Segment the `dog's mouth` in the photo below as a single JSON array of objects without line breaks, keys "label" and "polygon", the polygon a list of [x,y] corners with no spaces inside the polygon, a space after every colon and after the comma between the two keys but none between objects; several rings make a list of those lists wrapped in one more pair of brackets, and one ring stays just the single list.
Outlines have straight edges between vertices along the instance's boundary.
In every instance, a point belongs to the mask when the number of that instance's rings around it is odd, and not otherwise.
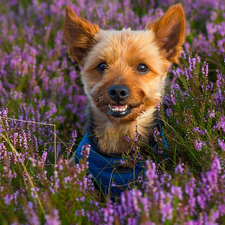
[{"label": "dog's mouth", "polygon": [[116,105],[108,104],[109,110],[109,114],[114,117],[124,117],[131,113],[131,107],[127,105]]}]

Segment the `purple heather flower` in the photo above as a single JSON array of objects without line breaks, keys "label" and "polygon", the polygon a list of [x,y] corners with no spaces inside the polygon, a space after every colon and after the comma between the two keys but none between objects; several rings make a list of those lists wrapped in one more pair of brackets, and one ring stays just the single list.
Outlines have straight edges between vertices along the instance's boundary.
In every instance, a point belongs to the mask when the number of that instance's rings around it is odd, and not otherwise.
[{"label": "purple heather flower", "polygon": [[224,141],[220,139],[218,139],[218,144],[220,148],[224,151],[225,151],[225,141]]},{"label": "purple heather flower", "polygon": [[157,176],[156,171],[156,165],[152,162],[148,160],[146,162],[146,167],[147,167],[146,171],[146,175],[148,182],[148,186],[151,187],[154,183],[154,178],[158,177]]},{"label": "purple heather flower", "polygon": [[224,205],[219,205],[218,208],[219,213],[220,211],[221,216],[224,216],[225,214],[225,205],[223,204]]},{"label": "purple heather flower", "polygon": [[202,148],[203,142],[201,141],[195,140],[195,146],[196,150],[200,151]]},{"label": "purple heather flower", "polygon": [[164,99],[165,104],[169,107],[170,107],[171,103],[171,98],[170,100],[169,96],[165,96]]},{"label": "purple heather flower", "polygon": [[168,108],[167,107],[166,112],[169,117],[171,117],[171,115],[172,109]]},{"label": "purple heather flower", "polygon": [[206,200],[207,200],[205,196],[203,196],[205,195],[200,193],[197,197],[198,198],[196,198],[199,205],[202,210],[204,210],[206,205]]},{"label": "purple heather flower", "polygon": [[88,159],[89,156],[91,147],[90,144],[89,144],[82,146],[81,155],[85,155]]},{"label": "purple heather flower", "polygon": [[42,164],[44,165],[45,162],[47,157],[47,152],[45,150],[42,155],[41,160]]},{"label": "purple heather flower", "polygon": [[199,127],[196,127],[192,130],[195,132],[200,132]]},{"label": "purple heather flower", "polygon": [[179,78],[182,73],[183,75],[183,70],[180,69],[180,68],[176,68],[178,69],[172,71],[175,77],[175,78]]},{"label": "purple heather flower", "polygon": [[176,105],[176,97],[175,99],[176,94],[175,91],[176,89],[179,90],[179,86],[176,84],[174,85],[172,85],[171,88],[171,99],[173,104]]},{"label": "purple heather flower", "polygon": [[205,134],[205,133],[201,128],[200,133],[200,135],[204,136]]},{"label": "purple heather flower", "polygon": [[110,200],[107,202],[107,208],[104,208],[103,211],[104,217],[104,221],[108,224],[113,224],[114,222],[114,218],[113,214],[114,214],[113,206]]},{"label": "purple heather flower", "polygon": [[6,205],[10,205],[12,200],[13,200],[13,195],[9,195],[7,194],[4,198]]},{"label": "purple heather flower", "polygon": [[58,211],[57,209],[53,209],[53,214],[51,215],[46,215],[46,223],[44,224],[49,225],[61,225],[61,223],[59,219]]},{"label": "purple heather flower", "polygon": [[171,188],[171,192],[174,196],[178,197],[179,200],[182,200],[183,196],[182,198],[183,194],[182,196],[182,191],[181,187],[176,186],[172,186]]},{"label": "purple heather flower", "polygon": [[67,154],[70,154],[74,145],[75,145],[75,143],[77,136],[77,131],[75,130],[76,131],[72,131],[72,138],[71,138],[69,147],[67,152],[69,153]]},{"label": "purple heather flower", "polygon": [[211,170],[216,170],[218,173],[221,169],[221,166],[220,161],[218,156],[215,156],[212,163],[211,168]]},{"label": "purple heather flower", "polygon": [[223,130],[224,133],[225,131],[225,116],[221,117],[220,121],[221,127]]},{"label": "purple heather flower", "polygon": [[2,109],[4,110],[0,111],[0,115],[3,117],[8,117],[8,108],[4,108]]},{"label": "purple heather flower", "polygon": [[161,211],[162,216],[162,220],[163,224],[166,220],[171,220],[172,218],[173,207],[172,206],[170,202],[166,203],[163,203]]},{"label": "purple heather flower", "polygon": [[137,219],[135,218],[130,218],[132,217],[128,218],[128,223],[126,224],[131,225],[136,225],[137,223]]},{"label": "purple heather flower", "polygon": [[209,114],[209,118],[211,118],[215,117],[215,112],[213,112]]},{"label": "purple heather flower", "polygon": [[191,71],[189,69],[185,68],[185,73],[187,80],[191,79],[192,78]]},{"label": "purple heather flower", "polygon": [[183,164],[178,164],[175,169],[175,174],[179,174],[177,173],[182,174],[183,174],[184,168],[184,164],[182,163]]},{"label": "purple heather flower", "polygon": [[126,160],[120,160],[120,162],[122,165],[126,164]]},{"label": "purple heather flower", "polygon": [[[194,71],[192,70],[195,69],[196,61],[196,59],[191,57],[190,55],[188,59],[189,63],[189,67],[190,71]],[[192,78],[192,77],[191,76],[191,78]]]}]

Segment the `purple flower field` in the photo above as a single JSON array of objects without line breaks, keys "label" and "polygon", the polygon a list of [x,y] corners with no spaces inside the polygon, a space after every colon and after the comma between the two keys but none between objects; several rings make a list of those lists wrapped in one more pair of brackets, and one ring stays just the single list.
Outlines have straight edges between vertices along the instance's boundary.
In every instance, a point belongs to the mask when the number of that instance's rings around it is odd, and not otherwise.
[{"label": "purple flower field", "polygon": [[[0,2],[0,153],[0,224],[46,224],[50,225],[69,224],[111,224],[148,225],[167,224],[204,225],[225,224],[225,63],[225,0],[204,0],[200,1],[188,0],[128,0],[124,1],[114,0],[105,1],[67,0],[49,1],[37,0],[9,0]],[[166,110],[159,104],[160,113],[165,125],[164,134],[169,146],[168,151],[162,143],[162,138],[157,130],[153,132],[159,146],[159,152],[154,152],[149,149],[149,157],[146,161],[145,174],[140,174],[136,181],[139,185],[133,186],[123,192],[120,199],[113,201],[107,196],[94,188],[91,175],[86,175],[88,165],[85,158],[73,168],[67,167],[67,161],[85,133],[84,128],[85,121],[84,112],[86,101],[80,78],[81,67],[68,58],[67,47],[63,41],[62,31],[65,9],[68,4],[79,15],[98,25],[103,29],[119,29],[130,27],[134,29],[144,29],[148,22],[160,17],[170,6],[181,2],[185,10],[187,21],[187,35],[179,65],[173,65],[168,74],[168,81],[172,84],[167,86],[164,100]],[[139,155],[138,141],[128,139]]]}]

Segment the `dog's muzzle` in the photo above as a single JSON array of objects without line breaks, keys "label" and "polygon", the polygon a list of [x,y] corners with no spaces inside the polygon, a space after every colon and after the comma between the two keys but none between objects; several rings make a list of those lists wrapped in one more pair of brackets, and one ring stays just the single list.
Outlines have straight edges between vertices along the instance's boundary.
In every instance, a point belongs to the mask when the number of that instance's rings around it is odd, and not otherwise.
[{"label": "dog's muzzle", "polygon": [[122,105],[121,102],[122,101],[129,96],[129,91],[127,87],[122,85],[112,85],[108,90],[108,94],[112,100],[113,100],[117,103],[113,104],[109,104],[108,106],[109,108],[109,112],[111,116],[116,117],[124,117],[129,114],[131,113],[131,108],[127,105]]}]

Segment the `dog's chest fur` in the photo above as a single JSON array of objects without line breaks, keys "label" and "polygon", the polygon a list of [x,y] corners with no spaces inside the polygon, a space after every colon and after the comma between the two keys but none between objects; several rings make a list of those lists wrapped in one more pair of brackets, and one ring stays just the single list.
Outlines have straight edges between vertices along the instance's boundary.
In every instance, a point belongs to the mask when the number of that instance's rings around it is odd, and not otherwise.
[{"label": "dog's chest fur", "polygon": [[125,136],[130,137],[131,139],[135,137],[136,131],[140,134],[143,139],[142,147],[143,146],[149,143],[149,138],[152,134],[152,128],[151,126],[154,120],[154,113],[156,110],[156,108],[153,108],[145,113],[136,120],[128,124],[127,123],[123,124],[119,123],[112,123],[105,117],[99,113],[96,114],[95,111],[92,111],[90,106],[87,106],[86,111],[86,117],[87,121],[86,130],[90,131],[97,139],[99,148],[103,152],[108,154],[110,153],[114,154],[115,153],[120,153],[125,152],[131,149],[130,144],[125,140]]}]

